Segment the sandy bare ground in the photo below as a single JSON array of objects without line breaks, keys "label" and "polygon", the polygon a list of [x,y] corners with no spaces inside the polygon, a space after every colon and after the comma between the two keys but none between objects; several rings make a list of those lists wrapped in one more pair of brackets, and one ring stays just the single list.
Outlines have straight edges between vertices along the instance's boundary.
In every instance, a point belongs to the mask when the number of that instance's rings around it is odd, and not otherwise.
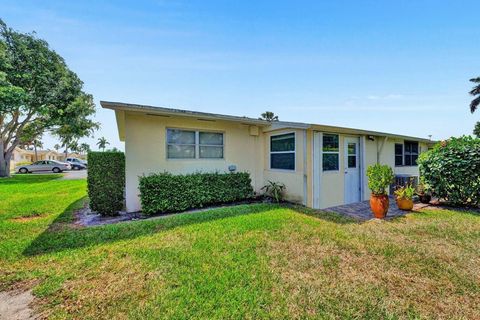
[{"label": "sandy bare ground", "polygon": [[26,291],[14,290],[15,291],[4,292],[0,292],[0,320],[28,320],[37,319],[32,310],[30,306],[33,301],[34,297],[31,292],[31,290]]}]

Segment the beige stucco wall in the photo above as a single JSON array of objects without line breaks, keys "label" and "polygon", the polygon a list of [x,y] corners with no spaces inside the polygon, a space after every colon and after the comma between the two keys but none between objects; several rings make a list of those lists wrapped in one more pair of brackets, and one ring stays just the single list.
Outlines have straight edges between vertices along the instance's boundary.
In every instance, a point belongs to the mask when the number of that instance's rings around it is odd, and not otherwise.
[{"label": "beige stucco wall", "polygon": [[[264,168],[263,175],[265,182],[269,181],[280,182],[286,185],[286,194],[285,196],[286,200],[302,204],[304,200],[304,192],[308,191],[304,187],[305,183],[304,179],[307,179],[304,162],[304,145],[305,137],[304,130],[296,129],[286,129],[282,130],[277,130],[265,133],[264,153],[265,155],[263,162]],[[270,169],[270,136],[275,135],[288,133],[295,132],[295,170],[288,170]]]},{"label": "beige stucco wall", "polygon": [[[377,163],[377,150],[380,150],[379,163],[386,164],[392,167],[395,174],[406,174],[415,176],[419,175],[418,166],[395,166],[394,149],[395,143],[403,143],[404,139],[396,139],[388,138],[384,144],[383,149],[381,146],[384,137],[374,137],[373,141],[369,140],[366,136],[345,134],[339,133],[339,148],[340,152],[339,157],[339,171],[333,171],[319,172],[320,177],[319,197],[319,207],[324,208],[344,204],[344,199],[345,177],[344,173],[345,169],[344,149],[345,143],[345,137],[358,137],[364,144],[364,155],[359,157],[364,160],[364,167],[362,171],[363,197],[364,200],[369,199],[370,195],[370,191],[368,188],[368,180],[366,176],[366,168],[370,165]],[[424,152],[428,150],[428,146],[424,143],[419,143],[420,152]],[[309,199],[310,206],[313,206],[312,200]],[[314,179],[312,171],[309,168],[309,173],[312,173],[312,178]],[[320,152],[318,161],[321,161],[321,154]],[[316,196],[313,193],[312,199]]]},{"label": "beige stucco wall", "polygon": [[[218,121],[204,121],[192,118],[180,117],[163,117],[130,112],[125,112],[126,188],[127,211],[141,211],[138,187],[138,179],[141,175],[166,171],[176,174],[181,174],[199,171],[206,172],[228,172],[228,166],[233,164],[237,166],[237,171],[250,172],[254,189],[258,193],[268,180],[285,183],[286,187],[286,199],[290,201],[305,204],[310,207],[314,207],[314,198],[318,196],[319,208],[326,208],[344,203],[344,145],[345,137],[358,137],[364,144],[365,155],[360,155],[360,161],[364,160],[363,183],[363,199],[368,199],[370,195],[365,174],[366,167],[377,162],[377,153],[384,138],[375,136],[372,142],[364,136],[339,133],[339,170],[334,172],[316,172],[320,175],[318,191],[314,187],[315,179],[314,172],[315,162],[322,160],[314,158],[314,130],[286,129],[270,131],[259,128],[257,136],[250,125],[236,122]],[[224,159],[166,159],[166,128],[179,128],[195,130],[218,131],[224,132]],[[296,139],[296,154],[295,171],[270,169],[270,135],[294,132]],[[388,138],[380,152],[380,163],[390,165],[397,174],[418,175],[418,167],[394,167],[394,143],[404,143],[401,139]],[[424,143],[419,143],[420,151],[426,151],[428,146]]]},{"label": "beige stucco wall", "polygon": [[[125,140],[126,162],[126,195],[127,211],[137,211],[141,209],[140,204],[138,186],[138,177],[144,174],[156,173],[166,171],[176,174],[181,174],[199,171],[206,172],[228,172],[228,166],[233,164],[237,166],[237,171],[245,171],[251,174],[253,187],[258,193],[263,185],[264,141],[262,131],[258,130],[259,136],[250,135],[250,125],[231,122],[219,121],[204,121],[188,118],[169,118],[126,112],[125,117]],[[224,159],[167,159],[166,150],[166,128],[182,128],[224,132]]]},{"label": "beige stucco wall", "polygon": [[[381,146],[385,137],[375,137],[375,140],[373,141],[366,139],[366,164],[365,168],[371,165],[376,163],[377,159],[377,146],[380,151],[380,164],[386,164],[392,167],[395,174],[403,174],[415,176],[419,177],[419,171],[418,166],[395,166],[395,143],[399,143],[403,144],[405,140],[401,139],[388,138],[384,143],[383,148]],[[364,198],[367,199],[370,197],[370,191],[368,188],[368,181],[365,176],[364,183]],[[420,142],[419,145],[419,153],[427,151],[428,147],[426,143]]]}]

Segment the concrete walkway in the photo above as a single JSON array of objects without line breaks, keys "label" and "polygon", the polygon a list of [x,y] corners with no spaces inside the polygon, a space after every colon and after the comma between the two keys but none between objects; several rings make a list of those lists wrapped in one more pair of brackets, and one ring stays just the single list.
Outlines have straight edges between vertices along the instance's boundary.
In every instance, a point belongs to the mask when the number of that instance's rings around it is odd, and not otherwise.
[{"label": "concrete walkway", "polygon": [[[322,211],[334,212],[340,214],[345,215],[360,221],[364,221],[374,219],[373,213],[371,211],[369,201],[366,201],[332,207],[324,209]],[[386,219],[390,219],[396,217],[402,216],[410,212],[406,211],[399,210],[397,206],[394,198],[390,196],[389,209]],[[417,211],[424,208],[429,206],[428,204],[416,203],[414,205],[413,211]]]}]

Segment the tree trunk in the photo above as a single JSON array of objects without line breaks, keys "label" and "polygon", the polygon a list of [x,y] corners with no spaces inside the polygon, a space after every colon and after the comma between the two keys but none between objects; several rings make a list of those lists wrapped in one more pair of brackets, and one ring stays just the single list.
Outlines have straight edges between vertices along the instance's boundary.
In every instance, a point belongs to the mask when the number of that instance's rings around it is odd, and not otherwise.
[{"label": "tree trunk", "polygon": [[37,148],[35,142],[34,143],[34,147],[35,157],[35,161],[39,161],[38,160]]},{"label": "tree trunk", "polygon": [[10,163],[11,153],[6,153],[5,150],[4,142],[0,139],[0,177],[9,177],[10,175]]}]

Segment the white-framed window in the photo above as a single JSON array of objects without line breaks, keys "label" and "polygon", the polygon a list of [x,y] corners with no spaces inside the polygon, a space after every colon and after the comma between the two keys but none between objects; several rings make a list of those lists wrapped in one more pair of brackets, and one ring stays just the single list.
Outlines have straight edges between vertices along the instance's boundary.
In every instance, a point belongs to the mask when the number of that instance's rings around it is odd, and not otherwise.
[{"label": "white-framed window", "polygon": [[330,134],[324,133],[322,136],[322,165],[323,171],[339,171],[339,134]]},{"label": "white-framed window", "polygon": [[412,141],[404,141],[404,144],[398,143],[395,144],[395,166],[416,166],[418,157],[420,151],[418,142]]},{"label": "white-framed window", "polygon": [[199,131],[200,130],[170,129],[167,129],[167,159],[224,159],[224,134],[221,132]]},{"label": "white-framed window", "polygon": [[270,136],[270,169],[290,170],[293,171],[295,170],[295,133],[289,133],[274,135]]}]

